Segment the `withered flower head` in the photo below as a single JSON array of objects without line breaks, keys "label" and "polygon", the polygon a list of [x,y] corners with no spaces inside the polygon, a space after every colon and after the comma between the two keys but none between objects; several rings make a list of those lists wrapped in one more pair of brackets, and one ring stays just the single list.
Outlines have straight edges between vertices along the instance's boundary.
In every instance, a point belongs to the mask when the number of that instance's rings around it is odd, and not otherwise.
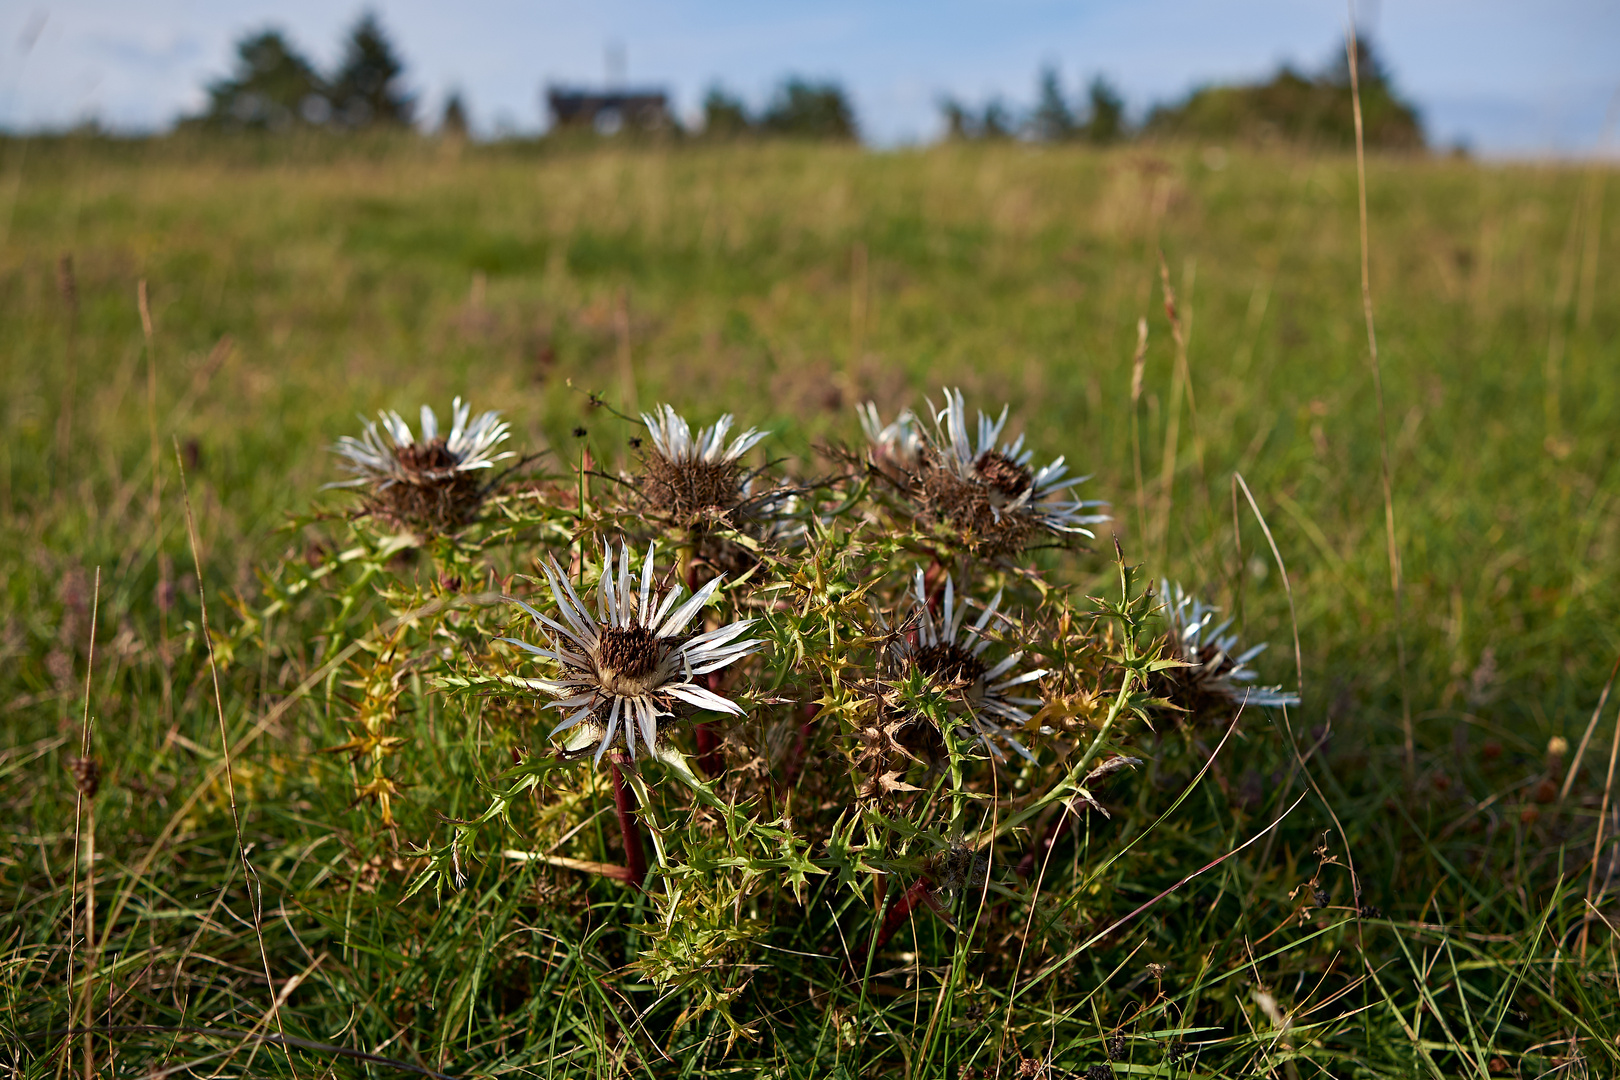
[{"label": "withered flower head", "polygon": [[1300,704],[1298,694],[1283,691],[1280,686],[1248,686],[1259,676],[1247,664],[1267,647],[1264,642],[1239,653],[1237,634],[1226,634],[1232,619],[1210,626],[1221,609],[1205,604],[1176,584],[1161,579],[1160,590],[1165,601],[1164,616],[1167,626],[1170,655],[1193,666],[1169,670],[1168,674],[1187,690],[1192,700],[1185,703],[1195,711],[1213,700],[1223,707],[1231,705],[1283,706]]},{"label": "withered flower head", "polygon": [[638,591],[631,575],[628,547],[621,542],[617,561],[608,547],[597,586],[595,617],[579,598],[563,570],[551,559],[542,567],[562,621],[551,618],[520,600],[511,600],[531,616],[548,637],[548,649],[509,637],[499,639],[559,665],[563,671],[558,679],[527,679],[525,685],[559,698],[545,707],[567,712],[551,735],[577,727],[564,750],[578,754],[596,743],[595,762],[618,740],[634,759],[638,740],[650,756],[659,753],[658,717],[671,716],[682,704],[742,716],[743,709],[696,680],[762,648],[761,639],[739,639],[756,620],[740,620],[695,636],[685,636],[685,628],[716,593],[722,578],[715,578],[677,606],[683,587],[676,582],[661,599],[653,595],[654,547],[650,547],[643,562]]},{"label": "withered flower head", "polygon": [[893,423],[883,424],[874,402],[867,402],[856,407],[863,431],[868,441],[868,454],[873,464],[881,469],[910,473],[920,465],[925,440],[919,431],[917,417],[908,409],[902,410]]},{"label": "withered flower head", "polygon": [[1038,470],[1031,470],[1033,451],[1025,449],[1023,435],[1011,444],[998,443],[1008,415],[1005,407],[994,422],[979,412],[976,441],[970,438],[965,405],[961,391],[945,389],[945,408],[933,410],[933,432],[923,431],[924,444],[913,480],[929,516],[950,527],[970,553],[992,557],[1013,554],[1031,545],[1041,534],[1095,536],[1086,526],[1110,520],[1107,514],[1086,513],[1105,503],[1058,498],[1089,477],[1069,477],[1062,456]]},{"label": "withered flower head", "polygon": [[1022,660],[1024,653],[1016,650],[991,667],[982,657],[992,642],[985,632],[997,614],[1003,593],[996,593],[976,622],[964,628],[967,604],[956,597],[952,578],[946,578],[941,615],[937,624],[930,608],[923,572],[916,570],[913,609],[907,625],[915,625],[915,632],[891,635],[890,655],[900,671],[917,670],[946,690],[955,692],[964,718],[989,752],[998,760],[1007,760],[997,741],[1003,742],[1029,761],[1035,760],[1031,753],[1007,728],[1025,726],[1033,715],[1027,709],[1041,706],[1040,699],[1011,696],[1009,691],[1042,678],[1048,671],[1039,669],[1005,678]]},{"label": "withered flower head", "polygon": [[73,777],[76,789],[86,797],[93,798],[98,792],[101,773],[99,762],[92,757],[69,756],[66,760],[67,767]]},{"label": "withered flower head", "polygon": [[766,437],[766,432],[748,429],[727,445],[725,438],[734,421],[731,414],[722,415],[716,423],[693,434],[688,422],[665,403],[650,414],[642,414],[653,448],[642,457],[645,471],[640,485],[643,496],[652,507],[685,523],[732,511],[750,499],[750,480],[740,464],[740,457]]},{"label": "withered flower head", "polygon": [[472,518],[486,493],[477,473],[515,455],[513,451],[493,452],[509,436],[509,425],[499,420],[499,412],[486,411],[469,422],[470,407],[458,397],[453,401],[451,430],[442,434],[432,408],[422,406],[419,438],[397,412],[379,412],[380,423],[365,420],[361,437],[343,436],[333,450],[345,459],[344,465],[355,478],[327,486],[365,488],[368,511],[400,526],[438,531],[454,528]]}]

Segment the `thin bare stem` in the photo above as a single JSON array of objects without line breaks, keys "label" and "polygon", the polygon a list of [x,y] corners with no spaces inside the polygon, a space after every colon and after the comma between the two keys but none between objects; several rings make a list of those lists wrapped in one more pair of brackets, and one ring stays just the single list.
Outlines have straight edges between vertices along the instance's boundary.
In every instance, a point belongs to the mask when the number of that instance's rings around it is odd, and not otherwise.
[{"label": "thin bare stem", "polygon": [[1280,572],[1290,609],[1296,665],[1297,687],[1299,694],[1303,699],[1303,663],[1297,616],[1289,575],[1273,535],[1246,482],[1239,473],[1233,473],[1234,482],[1242,491],[1261,527]]},{"label": "thin bare stem", "polygon": [[1145,371],[1145,359],[1148,341],[1148,319],[1144,316],[1139,318],[1137,326],[1137,343],[1132,362],[1131,401],[1131,421],[1134,461],[1135,489],[1138,519],[1138,528],[1143,544],[1147,542],[1148,519],[1142,460],[1140,407]]},{"label": "thin bare stem", "polygon": [[[1159,269],[1166,316],[1171,328],[1175,349],[1170,395],[1166,415],[1166,433],[1160,481],[1160,505],[1157,537],[1161,565],[1168,562],[1170,525],[1176,464],[1179,453],[1180,418],[1182,397],[1187,396],[1190,423],[1202,473],[1202,452],[1197,440],[1196,409],[1192,391],[1188,361],[1188,340],[1162,249],[1159,253]],[[1190,271],[1184,277],[1184,284],[1190,286],[1194,279]]]},{"label": "thin bare stem", "polygon": [[147,283],[143,277],[138,283],[137,297],[145,344],[147,364],[148,416],[151,456],[152,490],[150,511],[155,547],[161,547],[161,455],[157,417],[157,377],[153,322],[150,311]]},{"label": "thin bare stem", "polygon": [[[69,897],[77,892],[77,876],[80,859],[81,831],[88,834],[84,840],[84,858],[86,863],[84,948],[86,956],[83,991],[81,1000],[86,1028],[93,1022],[93,975],[95,968],[95,934],[94,865],[95,851],[93,730],[90,709],[95,652],[95,638],[99,615],[99,592],[101,569],[96,569],[90,626],[82,719],[80,756],[76,766],[75,848],[72,875],[74,880]],[[83,1070],[86,1080],[94,1076],[92,1035],[88,1031],[84,1033]],[[68,986],[73,986],[71,948],[69,954]],[[76,912],[76,906],[70,906],[70,913]],[[70,942],[74,934],[70,925]]]},{"label": "thin bare stem", "polygon": [[[147,364],[147,404],[151,457],[152,489],[150,507],[153,552],[160,574],[160,595],[167,596],[169,588],[169,564],[163,553],[163,534],[161,510],[161,454],[159,436],[157,401],[158,389],[154,325],[150,310],[147,282],[143,277],[137,287],[138,310],[141,319]],[[158,606],[159,632],[159,657],[162,676],[162,698],[166,720],[173,723],[172,676],[169,661],[167,623],[168,604],[161,602]]]},{"label": "thin bare stem", "polygon": [[1567,799],[1584,756],[1617,677],[1620,673],[1620,655],[1617,655],[1616,661],[1602,690],[1597,704],[1569,765],[1559,796],[1560,801]]},{"label": "thin bare stem", "polygon": [[[1588,905],[1595,909],[1600,906],[1600,899],[1597,895],[1597,872],[1604,841],[1604,826],[1607,820],[1613,792],[1617,761],[1620,757],[1620,716],[1617,716],[1607,771],[1603,798],[1597,822],[1586,898]],[[1588,923],[1582,923],[1581,944],[1583,960],[1585,955]]]},{"label": "thin bare stem", "polygon": [[1359,87],[1359,56],[1353,16],[1346,39],[1351,83],[1357,171],[1360,254],[1361,295],[1379,423],[1382,487],[1385,515],[1387,553],[1394,600],[1394,628],[1402,703],[1403,742],[1408,778],[1415,773],[1415,740],[1405,651],[1402,571],[1398,546],[1385,404],[1370,282],[1370,257],[1363,120]]},{"label": "thin bare stem", "polygon": [[[206,592],[194,517],[186,477],[183,457],[177,438],[174,449],[181,482],[187,534],[197,579],[202,637],[207,649],[219,727],[228,799],[254,927],[267,987],[272,990],[270,1013],[279,1033],[284,1037],[278,1000],[273,992],[274,984],[262,930],[262,894],[253,890],[257,879],[248,861],[236,796],[229,735],[223,709],[223,698],[206,606]],[[296,1078],[297,1071],[284,1044],[289,1069]],[[145,292],[143,280],[141,292],[143,313]]]}]

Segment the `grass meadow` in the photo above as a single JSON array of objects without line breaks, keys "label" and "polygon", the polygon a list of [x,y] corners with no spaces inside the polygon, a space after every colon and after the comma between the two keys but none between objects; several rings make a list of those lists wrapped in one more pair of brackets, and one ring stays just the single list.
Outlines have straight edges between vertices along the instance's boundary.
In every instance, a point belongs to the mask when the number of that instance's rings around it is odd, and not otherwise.
[{"label": "grass meadow", "polygon": [[[1614,701],[1597,711],[1620,649],[1620,222],[1609,168],[1374,156],[1367,165],[1368,244],[1383,402],[1376,393],[1362,302],[1354,157],[1147,144],[1109,150],[983,144],[894,151],[793,144],[592,148],[58,138],[0,144],[0,1059],[14,1075],[605,1076],[1603,1076],[1620,1072]],[[854,405],[872,399],[886,416],[955,386],[1047,457],[1063,453],[1115,519],[1064,573],[1079,597],[1115,589],[1112,532],[1129,563],[1188,585],[1232,613],[1267,682],[1304,687],[1298,709],[1247,716],[1231,735],[1166,719],[1135,740],[1144,766],[1114,780],[1080,836],[1056,849],[1052,892],[1008,885],[1022,933],[996,937],[921,916],[892,940],[880,973],[845,978],[839,938],[881,919],[857,888],[772,912],[735,965],[737,1039],[634,970],[649,895],[576,869],[501,857],[525,835],[486,836],[461,889],[410,891],[413,850],[477,807],[503,766],[504,743],[458,721],[461,700],[423,688],[397,837],[352,792],[341,703],[295,616],[254,638],[269,570],[323,526],[289,518],[346,507],[330,445],[367,415],[463,397],[503,413],[542,473],[626,462],[631,428],[592,404],[591,391],[628,414],[667,401],[703,424],[725,411],[773,432],[769,454],[810,468],[825,443],[860,439]],[[100,792],[80,800],[68,761],[89,716]],[[201,627],[199,583],[218,654],[219,705]],[[584,861],[612,854],[599,826],[573,852]],[[196,524],[197,581],[180,464]],[[1167,889],[1150,911],[1097,934]]]}]

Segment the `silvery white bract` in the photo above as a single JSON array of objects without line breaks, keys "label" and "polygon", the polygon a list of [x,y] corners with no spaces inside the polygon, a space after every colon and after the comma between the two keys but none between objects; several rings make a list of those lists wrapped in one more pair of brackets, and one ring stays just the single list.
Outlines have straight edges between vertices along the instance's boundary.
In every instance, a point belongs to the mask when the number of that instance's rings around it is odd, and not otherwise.
[{"label": "silvery white bract", "polygon": [[893,465],[908,471],[915,468],[920,462],[924,439],[917,428],[917,417],[908,409],[902,410],[892,423],[884,425],[874,402],[867,402],[857,406],[857,412],[873,458],[879,465]]},{"label": "silvery white bract", "polygon": [[[381,489],[400,482],[433,482],[451,479],[460,474],[493,467],[496,462],[516,456],[511,450],[496,455],[492,451],[509,436],[509,424],[500,421],[497,411],[485,411],[469,423],[470,407],[458,397],[453,400],[451,430],[442,436],[433,408],[423,404],[420,416],[420,438],[414,437],[409,426],[396,411],[380,411],[381,432],[376,422],[362,420],[366,427],[360,437],[342,436],[334,451],[346,459],[345,467],[357,477],[329,486],[342,487],[376,484]],[[434,452],[442,438],[442,453]]]},{"label": "silvery white bract", "polygon": [[1176,672],[1205,692],[1228,698],[1234,703],[1276,707],[1300,704],[1299,694],[1283,691],[1280,686],[1261,687],[1249,686],[1259,675],[1247,664],[1268,647],[1262,643],[1239,653],[1238,635],[1225,633],[1233,621],[1230,617],[1216,625],[1211,625],[1220,609],[1202,602],[1177,585],[1161,579],[1160,590],[1166,602],[1164,610],[1172,656],[1194,666]]},{"label": "silvery white bract", "polygon": [[984,634],[997,613],[1003,594],[998,590],[975,623],[963,628],[968,605],[956,597],[952,578],[946,577],[941,616],[937,624],[930,608],[923,570],[917,569],[914,582],[915,600],[909,625],[915,623],[915,634],[898,636],[890,651],[898,663],[914,667],[930,676],[961,685],[967,719],[985,747],[997,760],[1006,761],[1006,756],[994,740],[1001,740],[1030,762],[1035,760],[1029,750],[992,716],[1009,725],[1021,727],[1033,718],[1028,709],[1042,706],[1040,699],[1009,696],[1009,690],[1034,682],[1048,673],[1044,668],[1004,678],[1023,659],[1023,651],[1015,651],[990,668],[981,658],[992,641]]},{"label": "silvery white bract", "polygon": [[946,407],[936,410],[930,400],[929,407],[934,415],[933,447],[950,470],[963,480],[989,489],[991,509],[997,521],[1007,514],[1022,514],[1047,530],[1095,537],[1086,526],[1111,520],[1109,515],[1084,512],[1107,504],[1101,501],[1059,500],[1050,498],[1091,478],[1068,476],[1062,456],[1037,471],[1029,469],[1034,452],[1025,448],[1023,435],[1010,445],[997,445],[1008,415],[1006,406],[993,422],[981,411],[978,416],[977,442],[970,440],[964,397],[959,390],[944,389]]},{"label": "silvery white bract", "polygon": [[628,546],[621,542],[616,562],[610,546],[596,588],[595,615],[586,607],[554,558],[542,566],[561,621],[546,615],[520,600],[512,600],[532,617],[548,638],[549,649],[511,638],[499,639],[562,666],[561,678],[523,680],[528,686],[558,698],[545,707],[567,713],[551,732],[551,736],[579,726],[565,748],[574,753],[596,742],[595,764],[618,738],[633,759],[639,742],[650,756],[658,751],[658,718],[672,715],[678,703],[740,716],[743,709],[695,680],[758,650],[765,642],[741,638],[755,620],[742,620],[684,639],[685,628],[716,593],[722,579],[714,578],[683,603],[676,604],[684,588],[677,582],[659,599],[653,591],[655,545],[648,548],[638,583],[632,578]]},{"label": "silvery white bract", "polygon": [[662,404],[652,414],[642,413],[641,418],[659,455],[672,464],[701,463],[712,465],[731,464],[765,438],[768,433],[751,428],[740,435],[727,446],[724,439],[734,422],[733,414],[725,414],[709,427],[700,429],[694,436],[687,421],[667,404]]},{"label": "silvery white bract", "polygon": [[648,506],[683,525],[709,527],[721,522],[768,546],[785,543],[803,535],[806,525],[796,517],[802,507],[791,489],[758,482],[761,470],[745,470],[739,459],[769,434],[752,427],[727,443],[726,437],[735,421],[730,413],[722,416],[712,425],[693,433],[690,424],[666,403],[641,416],[653,445],[653,452],[642,457],[643,471],[637,483]]}]

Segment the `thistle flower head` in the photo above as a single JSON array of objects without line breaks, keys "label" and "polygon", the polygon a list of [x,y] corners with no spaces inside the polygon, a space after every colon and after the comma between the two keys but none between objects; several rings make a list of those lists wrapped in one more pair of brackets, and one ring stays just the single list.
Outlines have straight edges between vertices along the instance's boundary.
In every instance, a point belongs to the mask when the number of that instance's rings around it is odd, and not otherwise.
[{"label": "thistle flower head", "polygon": [[1044,668],[1009,676],[1023,658],[1023,651],[1015,651],[992,666],[982,657],[993,641],[985,633],[998,611],[1003,593],[996,593],[975,622],[964,627],[968,605],[956,596],[953,579],[946,579],[939,621],[935,620],[921,568],[915,574],[913,608],[907,625],[915,625],[914,633],[893,635],[890,654],[900,671],[917,670],[941,687],[956,692],[967,723],[996,760],[1007,760],[998,742],[1002,742],[1030,761],[1035,758],[1007,728],[1026,725],[1033,716],[1029,709],[1041,707],[1040,699],[1014,696],[1015,688],[1032,683],[1048,673]]},{"label": "thistle flower head", "polygon": [[1190,691],[1194,711],[1213,699],[1221,705],[1287,706],[1299,704],[1299,694],[1286,692],[1279,686],[1251,686],[1259,674],[1247,665],[1267,647],[1265,642],[1240,652],[1237,635],[1226,633],[1233,620],[1229,618],[1212,626],[1220,609],[1202,602],[1176,584],[1161,579],[1160,589],[1165,601],[1164,615],[1167,626],[1170,655],[1192,666],[1172,670],[1170,674]]},{"label": "thistle flower head", "polygon": [[499,420],[499,412],[487,411],[470,420],[470,406],[457,397],[453,402],[451,429],[442,433],[433,409],[425,404],[420,413],[420,436],[413,435],[410,426],[396,411],[379,412],[380,423],[366,420],[360,437],[342,436],[333,450],[344,459],[343,465],[355,477],[329,486],[366,488],[368,511],[399,525],[438,530],[450,528],[468,521],[483,499],[483,488],[476,474],[516,455],[510,451],[496,453],[495,448],[509,437],[509,425]]},{"label": "thistle flower head", "polygon": [[652,507],[685,522],[733,510],[748,501],[751,487],[740,463],[741,456],[765,438],[767,433],[749,428],[727,444],[725,438],[735,420],[727,413],[712,425],[693,433],[689,423],[666,403],[641,418],[647,427],[653,450],[643,456],[645,470],[641,485],[642,493]]},{"label": "thistle flower head", "polygon": [[1009,445],[999,442],[1007,417],[1006,407],[994,421],[980,411],[975,440],[970,434],[964,398],[959,390],[945,389],[945,407],[936,410],[930,401],[934,430],[925,433],[926,445],[915,481],[931,514],[957,532],[962,544],[975,554],[994,556],[1012,554],[1027,547],[1041,534],[1095,536],[1086,526],[1109,520],[1107,515],[1085,512],[1106,504],[1059,497],[1089,477],[1070,477],[1062,457],[1038,469],[1032,469],[1033,451],[1025,448],[1023,435]]},{"label": "thistle flower head", "polygon": [[593,615],[554,559],[542,566],[560,618],[552,618],[520,600],[511,600],[528,614],[549,640],[544,648],[513,638],[499,639],[556,664],[561,677],[524,680],[530,687],[558,698],[544,706],[565,713],[550,735],[577,728],[566,747],[573,754],[596,744],[595,763],[618,741],[634,759],[638,743],[650,755],[659,748],[658,718],[671,716],[684,705],[739,716],[744,710],[696,680],[760,649],[764,641],[742,638],[755,620],[740,620],[694,636],[685,635],[686,627],[715,594],[722,580],[716,577],[680,604],[681,587],[677,582],[660,598],[654,591],[654,546],[648,549],[637,584],[631,573],[629,546],[621,542],[616,560],[611,546],[605,551]]},{"label": "thistle flower head", "polygon": [[887,425],[883,424],[875,404],[870,401],[857,406],[857,412],[868,443],[868,452],[872,463],[880,468],[910,472],[919,465],[924,444],[915,414],[908,409],[902,410],[895,420]]}]

